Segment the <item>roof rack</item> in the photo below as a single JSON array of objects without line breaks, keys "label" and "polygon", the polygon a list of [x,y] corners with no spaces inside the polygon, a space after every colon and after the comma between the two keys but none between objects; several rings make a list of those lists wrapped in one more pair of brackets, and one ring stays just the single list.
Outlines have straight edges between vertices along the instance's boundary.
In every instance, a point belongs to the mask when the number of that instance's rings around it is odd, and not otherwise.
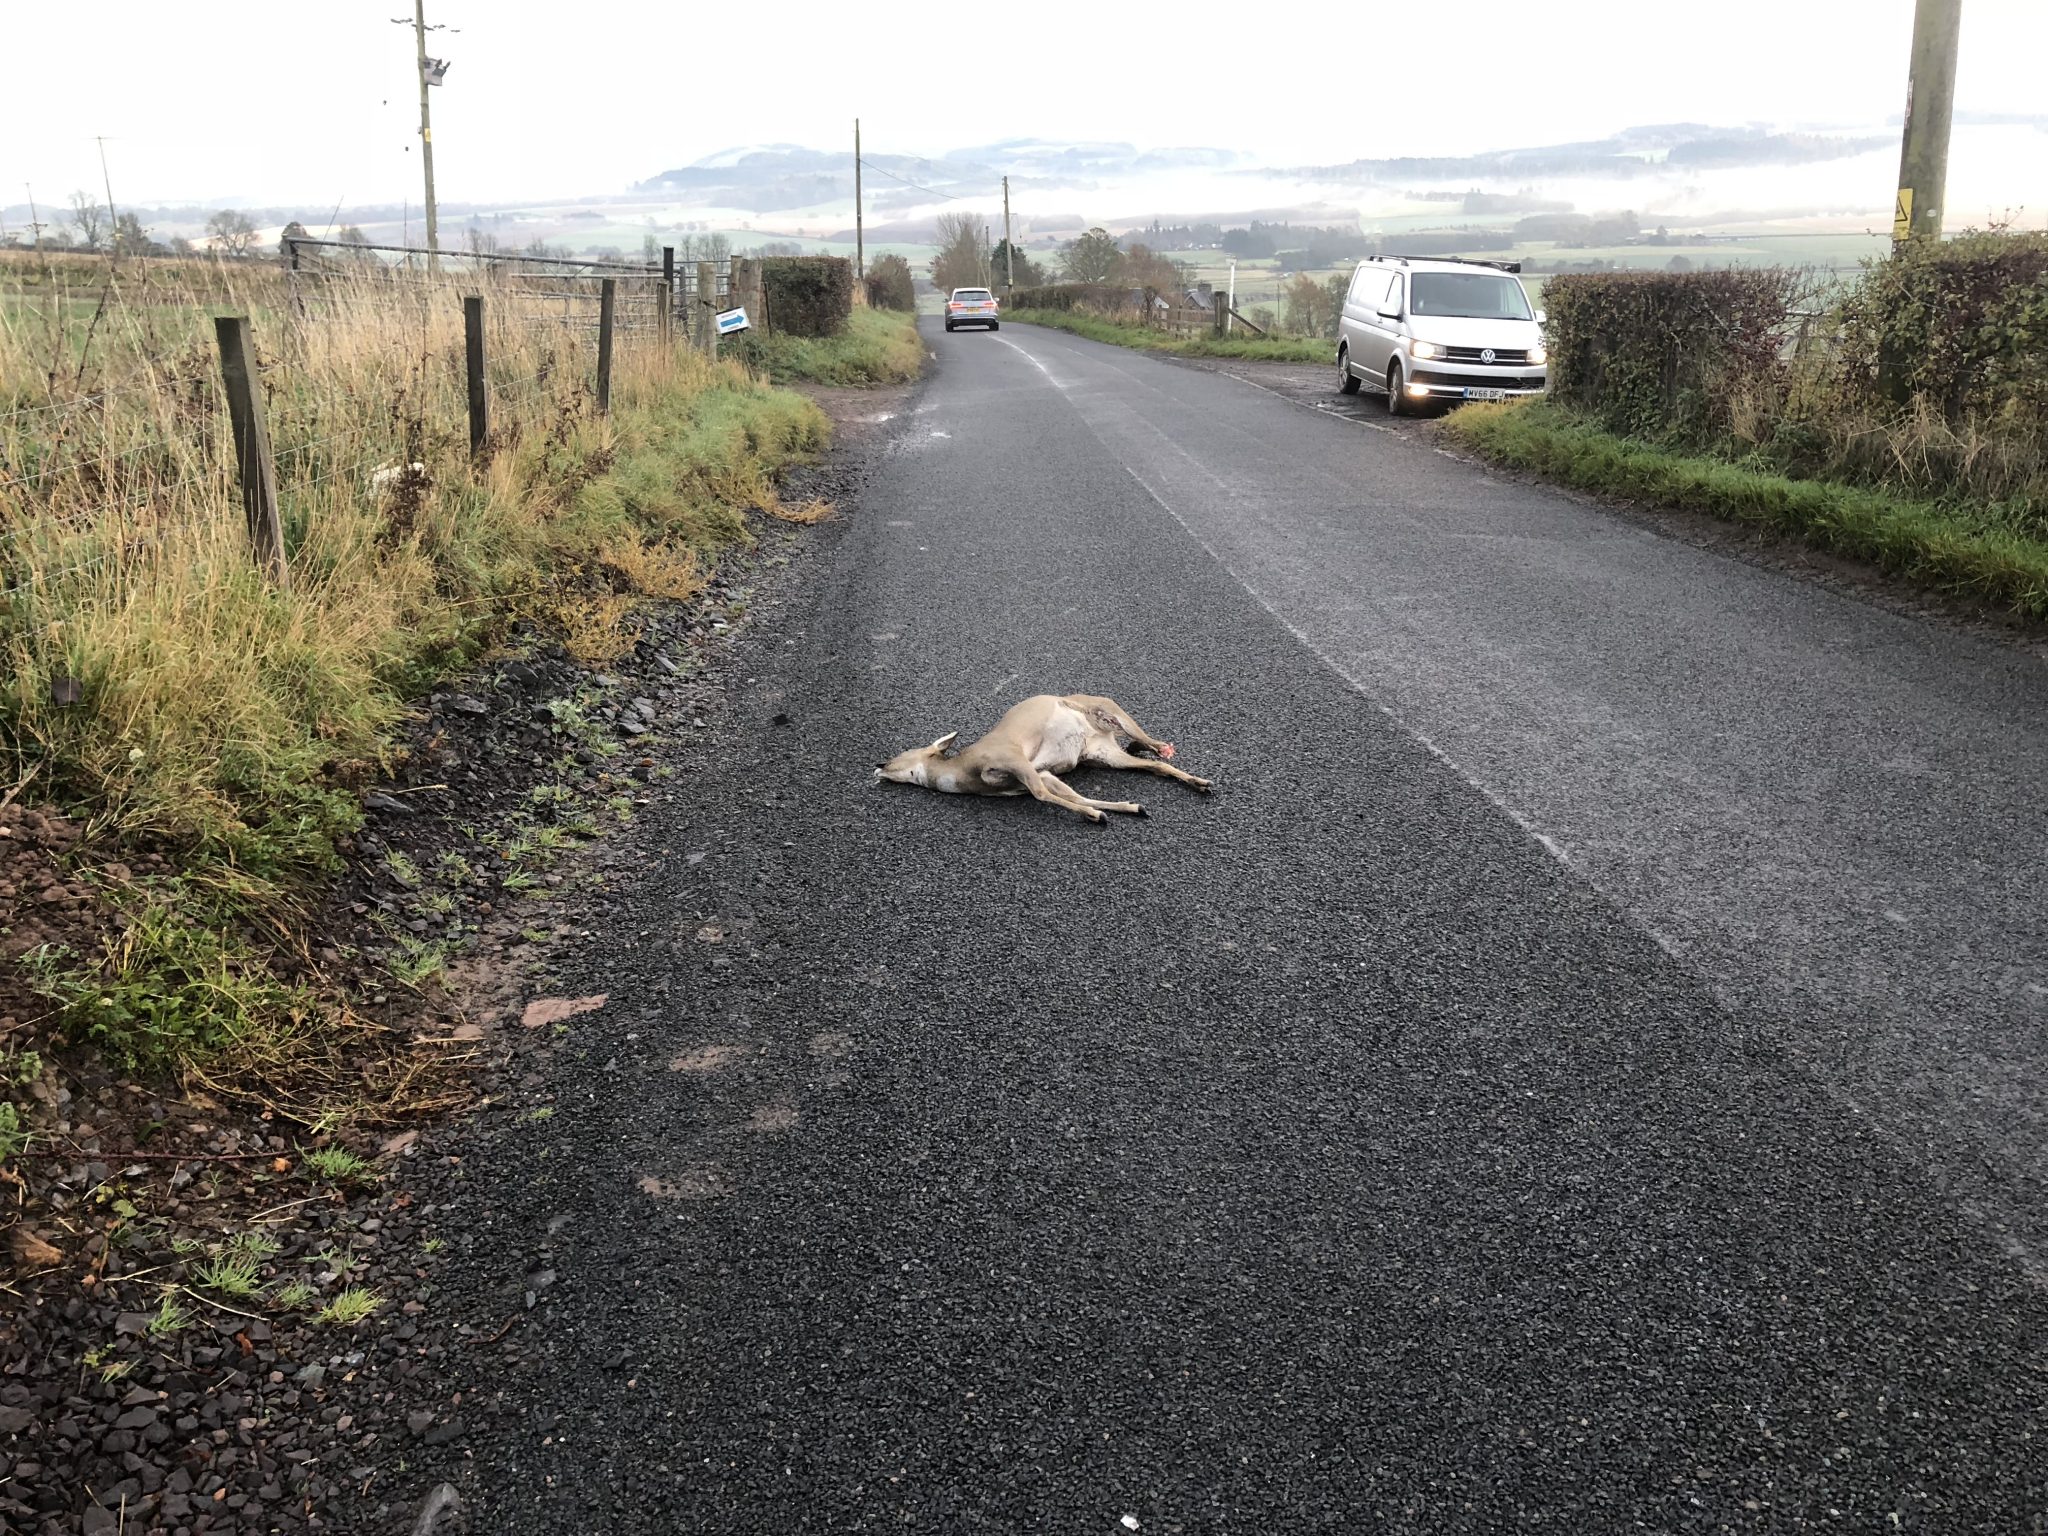
[{"label": "roof rack", "polygon": [[1520,261],[1512,261],[1466,258],[1451,256],[1413,256],[1398,254],[1384,254],[1365,258],[1370,261],[1406,264],[1417,261],[1447,263],[1488,267],[1512,274],[1519,274],[1522,269]]}]

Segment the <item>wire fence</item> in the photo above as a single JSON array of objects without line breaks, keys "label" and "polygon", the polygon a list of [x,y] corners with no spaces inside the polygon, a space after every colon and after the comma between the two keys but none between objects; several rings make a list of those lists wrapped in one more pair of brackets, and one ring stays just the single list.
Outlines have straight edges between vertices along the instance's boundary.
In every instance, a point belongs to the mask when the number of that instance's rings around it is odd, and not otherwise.
[{"label": "wire fence", "polygon": [[[290,526],[324,496],[373,501],[402,485],[427,448],[461,427],[447,416],[470,402],[473,453],[486,458],[536,428],[604,408],[612,348],[711,341],[709,312],[733,301],[731,260],[655,266],[500,253],[446,252],[294,240],[270,276],[253,275],[256,354],[251,397],[267,420],[273,519]],[[106,313],[121,303],[111,277],[99,298],[75,368],[50,368],[47,397],[0,405],[0,599],[135,563],[163,547],[166,534],[203,519],[238,527],[249,493],[227,370],[196,344],[176,367],[134,345],[135,356],[107,357],[120,324],[101,329]],[[219,304],[193,295],[193,341]],[[80,387],[97,344],[105,381]],[[481,298],[479,336],[465,302]],[[61,315],[54,347],[69,357]],[[164,295],[153,284],[147,303],[161,311]],[[480,351],[483,365],[477,388],[469,375]]]}]

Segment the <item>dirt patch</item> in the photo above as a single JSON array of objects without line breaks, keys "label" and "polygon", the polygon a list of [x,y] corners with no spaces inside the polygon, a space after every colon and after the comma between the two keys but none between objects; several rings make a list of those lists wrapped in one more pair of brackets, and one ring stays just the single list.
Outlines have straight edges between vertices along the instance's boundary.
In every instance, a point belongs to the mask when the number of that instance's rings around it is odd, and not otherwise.
[{"label": "dirt patch", "polygon": [[[0,810],[0,1037],[14,1050],[35,1043],[35,1030],[50,1006],[32,987],[32,957],[55,949],[90,954],[115,923],[115,913],[103,900],[101,888],[72,865],[84,842],[83,828],[57,812],[16,802]],[[125,864],[102,867],[101,880],[127,881],[131,872]]]}]

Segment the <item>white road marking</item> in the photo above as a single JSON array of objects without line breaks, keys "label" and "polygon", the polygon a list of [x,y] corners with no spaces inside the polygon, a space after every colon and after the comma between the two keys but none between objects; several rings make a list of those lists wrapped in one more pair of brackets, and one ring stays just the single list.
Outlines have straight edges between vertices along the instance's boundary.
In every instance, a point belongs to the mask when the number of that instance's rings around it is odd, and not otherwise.
[{"label": "white road marking", "polygon": [[1362,680],[1355,677],[1237,573],[1221,555],[1129,464],[1124,465],[1127,474],[1264,610],[1343,683],[1479,795],[1549,856],[1613,905],[1618,912],[1671,959],[1682,960],[1682,950],[1619,895],[1606,889],[1589,871],[1577,864],[1556,840],[1539,829],[1533,821],[1465,767],[1431,737],[1402,718],[1392,707],[1368,692]]},{"label": "white road marking", "polygon": [[1040,359],[1025,348],[1007,337],[996,335],[992,339],[1012,349],[1024,357],[1057,388],[1063,391],[1068,388]]}]

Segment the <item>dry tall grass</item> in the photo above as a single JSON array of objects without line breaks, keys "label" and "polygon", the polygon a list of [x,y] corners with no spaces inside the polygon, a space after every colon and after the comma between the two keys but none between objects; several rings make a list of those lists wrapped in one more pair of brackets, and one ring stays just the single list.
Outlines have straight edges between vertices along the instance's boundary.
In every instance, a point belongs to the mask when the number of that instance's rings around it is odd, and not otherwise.
[{"label": "dry tall grass", "polygon": [[[656,342],[651,314],[625,303],[608,417],[593,402],[595,306],[554,284],[493,283],[485,292],[493,426],[485,455],[471,462],[460,299],[478,280],[365,269],[295,288],[275,267],[0,268],[0,751],[0,794],[28,780],[106,838],[175,849],[183,873],[168,885],[129,893],[146,953],[49,959],[56,996],[137,999],[86,1028],[134,1058],[189,1061],[302,1009],[265,981],[262,955],[206,933],[281,904],[361,821],[355,788],[383,754],[386,729],[426,680],[485,647],[517,615],[550,622],[584,656],[601,657],[630,642],[636,609],[650,597],[690,596],[722,549],[748,540],[747,511],[774,508],[776,471],[824,444],[827,423],[810,402],[769,388],[743,367]],[[290,582],[271,582],[250,560],[209,317],[251,314],[277,467]],[[248,1000],[223,1009],[222,976],[249,982]]]}]

